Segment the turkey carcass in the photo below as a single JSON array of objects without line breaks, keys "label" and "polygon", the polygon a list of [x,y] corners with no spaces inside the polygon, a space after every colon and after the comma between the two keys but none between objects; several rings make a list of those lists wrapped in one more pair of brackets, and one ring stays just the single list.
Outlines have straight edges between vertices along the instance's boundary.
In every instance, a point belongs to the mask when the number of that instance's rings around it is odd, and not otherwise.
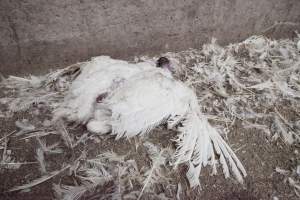
[{"label": "turkey carcass", "polygon": [[[81,72],[79,76],[74,80],[69,90],[68,94],[65,98],[63,103],[54,112],[54,121],[60,118],[65,118],[69,120],[84,124],[91,118],[93,117],[95,102],[96,104],[97,97],[104,96],[112,91],[119,86],[124,83],[124,81],[135,75],[135,74],[155,68],[152,64],[144,62],[133,64],[129,63],[125,61],[113,59],[107,56],[100,56],[94,58],[81,67]],[[156,68],[156,70],[167,71],[165,70]],[[171,76],[170,72],[168,76]]]},{"label": "turkey carcass", "polygon": [[101,103],[97,105],[94,117],[87,125],[89,130],[106,130],[102,133],[110,131],[115,134],[117,139],[123,137],[129,138],[137,135],[141,135],[147,133],[159,125],[163,122],[167,122],[169,127],[173,127],[181,121],[182,126],[178,128],[180,133],[176,141],[178,145],[175,155],[176,163],[183,163],[189,161],[195,166],[199,174],[201,170],[201,167],[205,166],[209,163],[213,164],[215,171],[216,167],[215,152],[219,155],[221,165],[226,178],[230,175],[228,163],[232,170],[238,181],[242,182],[246,172],[242,164],[231,149],[219,134],[216,129],[211,126],[205,117],[201,114],[196,95],[193,91],[182,83],[168,76],[163,71],[149,70],[131,77],[131,79],[126,81],[123,85],[116,89]]}]

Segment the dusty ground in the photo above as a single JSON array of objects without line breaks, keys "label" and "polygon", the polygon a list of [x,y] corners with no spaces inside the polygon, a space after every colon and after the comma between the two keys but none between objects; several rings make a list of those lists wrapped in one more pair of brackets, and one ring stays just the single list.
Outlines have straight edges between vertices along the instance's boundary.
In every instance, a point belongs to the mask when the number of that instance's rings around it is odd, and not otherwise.
[{"label": "dusty ground", "polygon": [[[181,197],[181,199],[248,199],[271,199],[276,197],[279,199],[298,199],[293,190],[284,180],[286,177],[275,172],[275,168],[290,169],[296,166],[295,160],[291,160],[290,156],[298,147],[289,147],[280,141],[272,142],[263,134],[259,132],[241,129],[238,122],[229,135],[228,140],[247,170],[248,175],[243,186],[239,184],[232,179],[224,179],[223,175],[209,176],[210,169],[205,169],[201,176],[202,189],[200,192],[187,189]],[[26,183],[26,180],[36,178],[40,176],[39,166],[35,164],[23,165],[18,169],[1,169],[0,183],[1,199],[37,199],[41,200],[54,198],[52,187],[52,183],[57,183],[61,181],[67,181],[67,174],[62,174],[50,180],[32,188],[24,192],[5,192],[14,186]],[[102,141],[96,145],[91,139],[78,147],[78,150],[84,148],[88,149],[89,157],[108,150],[112,150],[121,155],[130,152],[129,157],[135,158],[139,168],[150,163],[144,151],[138,148],[136,152],[134,145],[123,139],[115,141],[113,137],[106,136],[98,139]],[[21,140],[17,137],[9,136],[8,148],[12,150],[13,156],[19,161],[35,161],[35,150],[38,143],[34,138],[27,141]],[[64,153],[46,158],[49,164],[49,172],[58,168],[62,162],[68,162],[78,156],[78,151],[71,152],[64,147]],[[5,135],[16,129],[14,124],[15,120],[25,118],[31,121],[40,120],[40,116],[34,116],[26,113],[22,113],[11,119],[5,120],[1,119],[1,138]],[[159,130],[149,136],[149,140],[157,144],[164,146],[170,145],[170,135],[177,134],[164,130]],[[166,192],[166,186],[163,186],[160,192],[164,192],[172,199],[176,199],[176,188],[171,189],[171,191]],[[176,183],[181,182],[185,189],[187,183],[183,177],[177,176],[172,180]],[[79,135],[84,131],[84,127],[80,127],[74,130],[74,134]],[[47,141],[51,142],[57,140],[56,136],[47,136]],[[82,199],[93,199],[94,194]]]},{"label": "dusty ground", "polygon": [[[255,199],[272,200],[299,199],[289,181],[290,174],[299,166],[300,150],[298,143],[291,145],[286,144],[280,136],[276,141],[272,137],[276,131],[269,135],[255,128],[245,130],[243,121],[236,119],[230,128],[226,140],[245,167],[248,175],[241,186],[233,177],[225,179],[220,168],[217,175],[211,176],[211,167],[204,168],[200,175],[201,189],[197,188],[193,190],[188,187],[188,182],[185,177],[187,166],[181,165],[168,174],[169,179],[162,184],[156,184],[151,192],[144,192],[142,199],[177,199],[240,200]],[[22,139],[23,137],[32,133],[25,134],[19,136],[11,132],[20,130],[15,126],[15,121],[25,119],[35,126],[36,130],[44,129],[43,120],[52,118],[51,113],[42,105],[32,105],[28,111],[15,113],[12,117],[0,117],[0,144],[8,144],[0,147],[3,160],[4,149],[9,150],[9,156],[14,159],[9,162],[34,162],[29,164],[24,164],[17,168],[8,167],[0,162],[0,199],[34,200],[55,199],[53,184],[80,185],[74,174],[68,174],[69,170],[64,171],[50,179],[29,189],[13,192],[8,192],[11,188],[25,184],[43,176],[41,168],[37,162],[36,151],[40,145],[37,137]],[[40,137],[49,145],[59,142],[58,147],[62,149],[62,153],[45,155],[47,173],[62,169],[67,164],[73,165],[82,156],[82,152],[86,152],[86,158],[92,158],[104,152],[112,151],[120,155],[124,155],[126,160],[134,159],[140,172],[152,165],[152,161],[143,145],[146,140],[162,148],[168,147],[175,149],[175,143],[171,141],[177,133],[161,126],[142,139],[137,138],[129,140],[123,139],[116,141],[113,136],[98,136],[88,133],[88,139],[73,148],[68,147],[62,139],[61,135],[48,135]],[[288,101],[280,99],[269,107],[263,107],[265,102],[259,102],[261,107],[254,106],[253,109],[261,108],[256,113],[274,113],[278,111],[290,124],[295,123],[299,118],[299,111]],[[80,199],[110,199],[112,198],[103,196],[116,188],[114,184],[117,180],[112,180],[103,185],[98,187],[93,191],[88,192]],[[66,127],[72,137],[76,142],[86,131],[85,126],[75,126],[71,124]],[[142,188],[141,181],[133,182],[130,189],[125,189],[123,195],[135,191],[140,192]],[[259,118],[259,122],[271,130],[273,123],[270,118]],[[204,88],[196,87],[198,96],[211,85],[203,85]],[[0,98],[11,96],[11,92],[0,91]],[[214,103],[207,99],[207,108],[213,108]],[[249,59],[247,51],[244,55],[239,56]],[[178,196],[179,184],[182,188],[182,192]],[[208,114],[215,115],[214,110],[210,110]],[[238,104],[239,109],[245,104]],[[228,88],[229,95],[233,89]],[[255,68],[259,76],[259,68]],[[296,174],[297,180],[300,176]],[[261,94],[257,92],[257,97]],[[252,122],[250,118],[247,122]]]}]

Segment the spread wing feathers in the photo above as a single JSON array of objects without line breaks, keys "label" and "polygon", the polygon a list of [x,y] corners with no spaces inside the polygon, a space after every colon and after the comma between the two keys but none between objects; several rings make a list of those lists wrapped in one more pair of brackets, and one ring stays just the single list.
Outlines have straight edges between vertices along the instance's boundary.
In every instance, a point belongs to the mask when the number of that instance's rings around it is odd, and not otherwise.
[{"label": "spread wing feathers", "polygon": [[177,139],[178,147],[175,154],[176,164],[191,161],[199,171],[195,176],[199,175],[202,166],[205,166],[210,163],[214,168],[214,172],[216,172],[216,166],[215,153],[219,155],[225,177],[229,177],[230,173],[229,166],[238,181],[242,182],[246,172],[243,166],[234,153],[218,133],[217,130],[210,125],[205,117],[200,113],[200,109],[198,105],[197,98],[193,91],[181,83],[165,76],[161,72],[157,72],[150,75],[145,73],[137,76],[118,89],[107,99],[107,103],[112,112],[112,132],[117,135],[117,138],[124,137],[130,137],[141,134],[145,134],[158,125],[165,121],[175,121],[179,118],[183,118],[182,127],[179,129],[180,133]]},{"label": "spread wing feathers", "polygon": [[72,121],[76,121],[82,123],[84,123],[89,120],[92,116],[96,100],[99,95],[104,93],[109,92],[120,85],[125,80],[139,72],[153,68],[149,63],[143,63],[131,64],[125,61],[112,59],[107,56],[99,56],[101,57],[96,57],[82,66],[82,72],[73,82],[69,92],[65,99],[63,104],[59,108],[54,111],[54,120],[64,117]]},{"label": "spread wing feathers", "polygon": [[113,134],[116,134],[118,138],[125,136],[130,137],[137,135],[146,133],[163,122],[173,118],[178,115],[185,115],[188,108],[188,98],[185,98],[187,92],[182,85],[172,79],[168,78],[158,71],[151,73],[143,73],[136,76],[132,79],[128,81],[121,87],[116,90],[111,96],[107,98],[106,102],[111,110],[112,112],[111,122]]}]

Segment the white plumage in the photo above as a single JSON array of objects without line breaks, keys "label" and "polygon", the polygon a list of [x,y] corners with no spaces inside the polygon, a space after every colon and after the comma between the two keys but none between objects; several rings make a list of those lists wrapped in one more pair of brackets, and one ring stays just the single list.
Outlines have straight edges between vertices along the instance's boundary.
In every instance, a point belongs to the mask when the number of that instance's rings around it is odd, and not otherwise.
[{"label": "white plumage", "polygon": [[95,100],[99,94],[107,93],[111,91],[117,87],[132,76],[142,71],[153,68],[149,63],[145,63],[131,64],[125,61],[112,59],[107,56],[101,56],[93,58],[90,62],[81,67],[82,71],[80,75],[73,81],[69,94],[66,96],[64,105],[59,109],[55,111],[55,118],[66,117],[70,120],[85,123],[92,117]]},{"label": "white plumage", "polygon": [[[219,159],[226,177],[230,175],[229,167],[238,180],[242,182],[246,173],[244,168],[234,153],[214,128],[210,125],[205,117],[201,114],[196,95],[192,90],[179,81],[174,80],[169,72],[164,69],[156,68],[150,64],[146,63],[130,64],[124,61],[114,60],[107,57],[98,57],[85,66],[79,76],[73,83],[69,94],[66,98],[64,103],[55,111],[56,118],[62,117],[82,123],[87,123],[87,127],[89,131],[97,133],[106,133],[110,132],[116,135],[116,138],[125,137],[129,138],[138,135],[147,133],[162,123],[167,122],[169,128],[172,128],[181,122],[182,126],[178,128],[180,133],[176,140],[178,145],[175,155],[176,160],[176,164],[182,163],[190,161],[197,170],[193,175],[198,177],[202,166],[212,164],[216,173],[216,165],[215,153],[219,154]],[[99,103],[96,102],[97,96],[108,92],[108,96]]]}]

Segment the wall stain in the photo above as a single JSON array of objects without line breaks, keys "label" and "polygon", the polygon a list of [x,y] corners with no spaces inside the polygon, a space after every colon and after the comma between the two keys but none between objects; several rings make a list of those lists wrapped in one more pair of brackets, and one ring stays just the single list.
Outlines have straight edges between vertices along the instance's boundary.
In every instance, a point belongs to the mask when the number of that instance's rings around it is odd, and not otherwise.
[{"label": "wall stain", "polygon": [[22,54],[20,42],[20,38],[19,37],[18,32],[17,32],[15,23],[13,21],[10,16],[6,15],[9,26],[9,29],[10,27],[12,33],[12,37],[15,42],[17,46],[17,59],[15,60],[21,60]]}]

